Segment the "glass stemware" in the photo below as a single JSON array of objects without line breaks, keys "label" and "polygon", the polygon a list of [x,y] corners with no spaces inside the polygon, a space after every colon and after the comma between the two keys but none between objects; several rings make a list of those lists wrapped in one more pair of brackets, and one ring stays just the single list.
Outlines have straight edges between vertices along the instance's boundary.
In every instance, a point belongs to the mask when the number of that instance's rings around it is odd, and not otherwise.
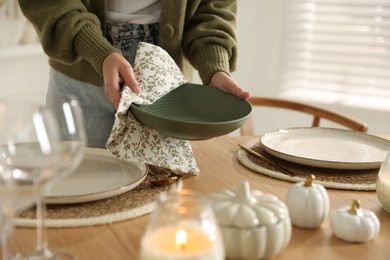
[{"label": "glass stemware", "polygon": [[17,212],[31,207],[34,203],[36,198],[42,195],[39,184],[43,179],[47,179],[54,175],[55,169],[60,153],[58,147],[59,141],[58,137],[59,131],[56,121],[52,113],[35,103],[8,101],[2,100],[0,103],[0,200],[1,219],[2,251],[3,259],[8,259],[8,251],[6,246],[7,236],[10,232],[12,228],[12,219]]},{"label": "glass stemware", "polygon": [[52,174],[42,177],[38,184],[44,195],[36,198],[36,219],[37,237],[35,251],[29,254],[21,256],[26,259],[42,260],[53,259],[59,260],[64,259],[75,259],[72,254],[62,249],[54,249],[49,247],[47,237],[45,225],[46,206],[44,198],[54,183],[60,180],[75,170],[79,165],[83,158],[86,141],[86,136],[84,128],[83,113],[77,98],[71,95],[64,93],[49,100],[45,105],[43,101],[44,93],[27,93],[6,97],[6,100],[17,102],[25,102],[27,103],[35,101],[46,107],[50,112],[54,114],[55,123],[58,127],[58,150],[55,167]]},{"label": "glass stemware", "polygon": [[[54,104],[47,104],[50,109],[55,114],[60,131],[60,146],[61,154],[60,159],[55,170],[56,172],[44,187],[45,193],[49,191],[53,183],[60,180],[64,177],[73,172],[79,165],[83,158],[86,141],[82,111],[78,100],[73,95],[64,94],[64,95],[57,97]],[[46,234],[45,223],[45,219],[46,205],[43,198],[41,197],[36,200],[37,218],[37,240],[35,252],[29,256],[29,259],[73,259],[74,257],[68,252],[58,249],[49,248]]]},{"label": "glass stemware", "polygon": [[0,167],[0,229],[0,233],[2,248],[2,259],[6,260],[9,258],[7,238],[11,232],[12,228],[12,219],[15,214],[15,208],[14,203],[15,205],[14,187],[12,179],[10,172],[5,170],[1,165]]}]

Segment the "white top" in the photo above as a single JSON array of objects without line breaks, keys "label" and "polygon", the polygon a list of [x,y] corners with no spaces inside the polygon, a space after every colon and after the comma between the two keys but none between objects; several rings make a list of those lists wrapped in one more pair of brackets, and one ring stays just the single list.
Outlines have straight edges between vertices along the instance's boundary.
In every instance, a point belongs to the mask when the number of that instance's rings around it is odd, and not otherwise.
[{"label": "white top", "polygon": [[159,22],[161,9],[160,4],[160,0],[109,0],[107,3],[107,15],[108,21],[123,23],[125,22],[137,24],[149,24]]}]

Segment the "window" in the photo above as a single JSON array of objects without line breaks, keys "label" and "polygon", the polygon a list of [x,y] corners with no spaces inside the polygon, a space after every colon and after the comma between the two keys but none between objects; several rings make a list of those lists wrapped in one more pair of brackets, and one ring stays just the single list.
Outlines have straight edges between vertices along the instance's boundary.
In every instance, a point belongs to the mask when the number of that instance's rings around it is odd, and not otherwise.
[{"label": "window", "polygon": [[390,0],[286,0],[284,6],[281,63],[282,63],[280,84],[283,96],[349,106],[355,106],[380,110],[390,111]]}]

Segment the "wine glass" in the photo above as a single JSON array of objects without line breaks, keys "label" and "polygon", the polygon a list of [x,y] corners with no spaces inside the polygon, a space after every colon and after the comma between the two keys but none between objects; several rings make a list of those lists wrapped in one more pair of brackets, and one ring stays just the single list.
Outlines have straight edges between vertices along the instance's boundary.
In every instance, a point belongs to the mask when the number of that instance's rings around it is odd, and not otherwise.
[{"label": "wine glass", "polygon": [[60,154],[59,145],[59,130],[53,114],[36,103],[27,102],[2,100],[0,104],[0,188],[2,229],[3,259],[8,259],[8,252],[6,244],[6,238],[12,228],[11,221],[14,216],[17,212],[31,207],[34,203],[36,198],[42,195],[39,184],[45,179],[49,178],[54,174],[56,164]]},{"label": "wine glass", "polygon": [[[47,106],[50,110],[54,112],[60,131],[60,145],[61,155],[55,170],[57,172],[52,177],[45,185],[44,189],[46,194],[50,189],[53,183],[60,180],[64,177],[73,172],[79,165],[82,161],[86,144],[86,137],[82,112],[80,105],[76,97],[68,94],[62,94],[64,95],[57,96],[53,103],[48,103]],[[49,248],[47,240],[45,225],[45,219],[46,205],[43,197],[39,197],[36,202],[37,218],[37,236],[36,249],[32,254],[28,256],[31,259],[73,259],[74,257],[68,252],[58,249]]]},{"label": "wine glass", "polygon": [[12,232],[13,228],[12,222],[14,217],[18,214],[18,212],[26,209],[34,205],[36,198],[41,195],[36,182],[37,181],[25,180],[31,178],[25,176],[20,178],[20,170],[10,170],[0,165],[0,221],[1,235],[0,233],[2,248],[2,259],[9,260],[8,243],[8,235]]},{"label": "wine glass", "polygon": [[1,165],[0,167],[0,230],[0,234],[2,246],[2,259],[6,260],[9,258],[8,249],[7,236],[11,233],[12,227],[12,219],[15,214],[15,209],[14,205],[15,203],[14,188],[13,181],[11,176],[10,171],[5,170]]}]

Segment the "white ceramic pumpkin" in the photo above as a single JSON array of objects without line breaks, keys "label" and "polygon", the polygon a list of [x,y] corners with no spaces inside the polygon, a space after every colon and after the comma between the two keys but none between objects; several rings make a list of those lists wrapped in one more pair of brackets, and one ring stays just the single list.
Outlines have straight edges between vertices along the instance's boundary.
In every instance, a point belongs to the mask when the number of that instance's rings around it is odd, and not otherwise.
[{"label": "white ceramic pumpkin", "polygon": [[237,192],[226,190],[209,195],[210,200],[222,232],[224,242],[226,257],[229,259],[252,259],[271,258],[284,249],[290,240],[292,227],[291,222],[286,205],[275,196],[269,194],[265,194],[258,190],[251,190],[247,181],[240,182]]},{"label": "white ceramic pumpkin", "polygon": [[320,226],[327,217],[329,212],[329,199],[328,194],[326,190],[322,185],[314,183],[315,177],[314,175],[309,175],[304,182],[299,182],[294,184],[289,187],[286,197],[286,204],[289,210],[290,217],[293,225],[303,228],[316,228]]},{"label": "white ceramic pumpkin", "polygon": [[350,242],[366,242],[375,238],[379,232],[380,228],[380,222],[378,218],[374,212],[360,208],[360,203],[358,200],[354,200],[350,208],[346,207],[335,210],[332,214],[330,220],[330,224],[333,232],[335,236],[343,240]]}]

